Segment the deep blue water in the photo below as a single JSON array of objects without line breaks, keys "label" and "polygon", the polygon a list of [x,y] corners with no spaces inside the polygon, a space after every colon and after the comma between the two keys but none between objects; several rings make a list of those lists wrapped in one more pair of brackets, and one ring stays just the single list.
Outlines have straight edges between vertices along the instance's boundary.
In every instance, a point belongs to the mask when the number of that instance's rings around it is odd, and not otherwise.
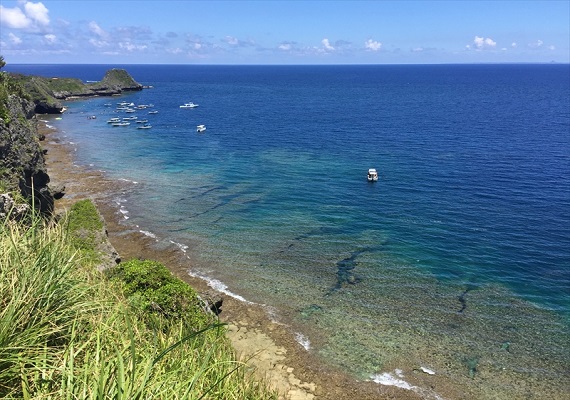
[{"label": "deep blue water", "polygon": [[[510,382],[522,369],[533,384],[559,387],[567,382],[570,299],[570,66],[562,65],[315,66],[177,66],[123,65],[137,81],[155,88],[111,98],[72,102],[61,120],[49,121],[77,146],[78,163],[105,170],[112,177],[138,182],[120,201],[126,224],[153,234],[159,243],[175,243],[192,254],[194,273],[224,282],[231,292],[275,308],[280,316],[311,341],[311,351],[359,376],[370,376],[415,360],[462,380],[467,359],[486,360],[491,367],[478,369],[489,385]],[[123,100],[153,105],[159,114],[136,113],[154,126],[149,130],[111,127],[104,120],[117,114],[115,104]],[[8,71],[99,80],[110,66],[98,65],[7,66]],[[498,359],[494,351],[507,341],[513,349],[513,359]],[[380,172],[379,182],[367,183],[366,170],[372,166]],[[200,104],[196,109],[179,109],[188,100]],[[197,124],[208,126],[204,134],[194,132]],[[497,395],[512,396],[509,388]],[[500,363],[506,372],[493,370]],[[487,389],[477,388],[483,399]]]}]

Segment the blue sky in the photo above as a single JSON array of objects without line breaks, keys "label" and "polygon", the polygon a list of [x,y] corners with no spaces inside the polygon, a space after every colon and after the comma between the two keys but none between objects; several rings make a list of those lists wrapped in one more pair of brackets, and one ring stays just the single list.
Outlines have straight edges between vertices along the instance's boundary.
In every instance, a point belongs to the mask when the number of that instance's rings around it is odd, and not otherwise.
[{"label": "blue sky", "polygon": [[38,1],[16,0],[0,0],[0,52],[8,63],[73,63],[132,64],[366,64],[451,63],[570,62],[570,0],[552,1],[323,1],[262,1],[84,0],[48,0]]}]

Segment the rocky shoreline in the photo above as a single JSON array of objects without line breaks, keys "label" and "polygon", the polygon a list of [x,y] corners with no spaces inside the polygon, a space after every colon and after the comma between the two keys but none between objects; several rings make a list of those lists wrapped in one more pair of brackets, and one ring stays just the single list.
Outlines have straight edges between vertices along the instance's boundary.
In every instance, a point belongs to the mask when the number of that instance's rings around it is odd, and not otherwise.
[{"label": "rocky shoreline", "polygon": [[379,385],[375,383],[358,381],[332,368],[322,365],[313,353],[304,349],[295,339],[294,333],[287,326],[274,320],[264,306],[245,302],[218,293],[203,280],[188,275],[193,263],[192,254],[183,254],[177,246],[158,251],[153,247],[154,239],[126,226],[121,222],[123,218],[114,200],[120,193],[128,190],[123,183],[110,180],[101,171],[94,171],[75,164],[73,158],[74,148],[59,137],[58,132],[46,127],[46,123],[40,123],[39,130],[47,139],[43,142],[47,168],[52,184],[65,186],[65,196],[56,202],[56,212],[63,212],[79,199],[92,198],[105,220],[110,242],[123,260],[134,258],[152,259],[163,263],[177,276],[188,283],[200,293],[213,297],[224,296],[220,320],[228,324],[228,335],[241,358],[256,368],[256,372],[280,392],[283,400],[334,399],[419,399],[418,394],[395,387]]}]

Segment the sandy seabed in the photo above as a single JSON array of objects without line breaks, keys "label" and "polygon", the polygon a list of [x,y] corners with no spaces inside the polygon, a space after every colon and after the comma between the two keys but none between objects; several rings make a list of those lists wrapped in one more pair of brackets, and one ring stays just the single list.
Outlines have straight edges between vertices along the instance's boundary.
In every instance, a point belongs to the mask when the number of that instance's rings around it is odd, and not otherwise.
[{"label": "sandy seabed", "polygon": [[[358,381],[340,371],[322,364],[315,355],[297,342],[295,334],[289,327],[274,320],[267,308],[261,305],[241,301],[230,296],[223,295],[223,304],[220,320],[228,324],[228,334],[239,357],[252,366],[260,377],[267,380],[270,386],[277,389],[284,400],[334,399],[422,399],[419,394],[392,386],[384,386],[368,381]],[[174,245],[170,248],[158,250],[153,245],[154,239],[121,223],[124,219],[115,200],[120,193],[126,191],[124,183],[111,180],[103,172],[90,169],[76,164],[74,158],[75,148],[73,144],[64,141],[59,133],[40,120],[38,124],[38,132],[46,136],[41,145],[47,152],[45,157],[51,184],[65,184],[65,196],[56,202],[56,212],[64,212],[76,201],[87,198],[92,199],[105,219],[110,241],[123,260],[134,258],[152,259],[161,262],[177,276],[202,293],[212,291],[207,282],[189,275],[188,271],[192,269],[192,254],[181,254],[180,249]]]}]

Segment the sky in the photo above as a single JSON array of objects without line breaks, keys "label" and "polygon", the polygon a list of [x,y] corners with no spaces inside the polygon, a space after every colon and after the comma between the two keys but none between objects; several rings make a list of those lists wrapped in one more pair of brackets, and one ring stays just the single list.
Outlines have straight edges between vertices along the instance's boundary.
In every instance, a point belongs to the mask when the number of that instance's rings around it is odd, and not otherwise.
[{"label": "sky", "polygon": [[57,64],[61,63],[88,64],[435,64],[458,63],[570,63],[570,0],[508,1],[411,1],[349,0],[345,1],[265,0],[250,1],[132,0],[45,0],[39,1],[17,0],[0,0],[0,53],[8,64]]}]

